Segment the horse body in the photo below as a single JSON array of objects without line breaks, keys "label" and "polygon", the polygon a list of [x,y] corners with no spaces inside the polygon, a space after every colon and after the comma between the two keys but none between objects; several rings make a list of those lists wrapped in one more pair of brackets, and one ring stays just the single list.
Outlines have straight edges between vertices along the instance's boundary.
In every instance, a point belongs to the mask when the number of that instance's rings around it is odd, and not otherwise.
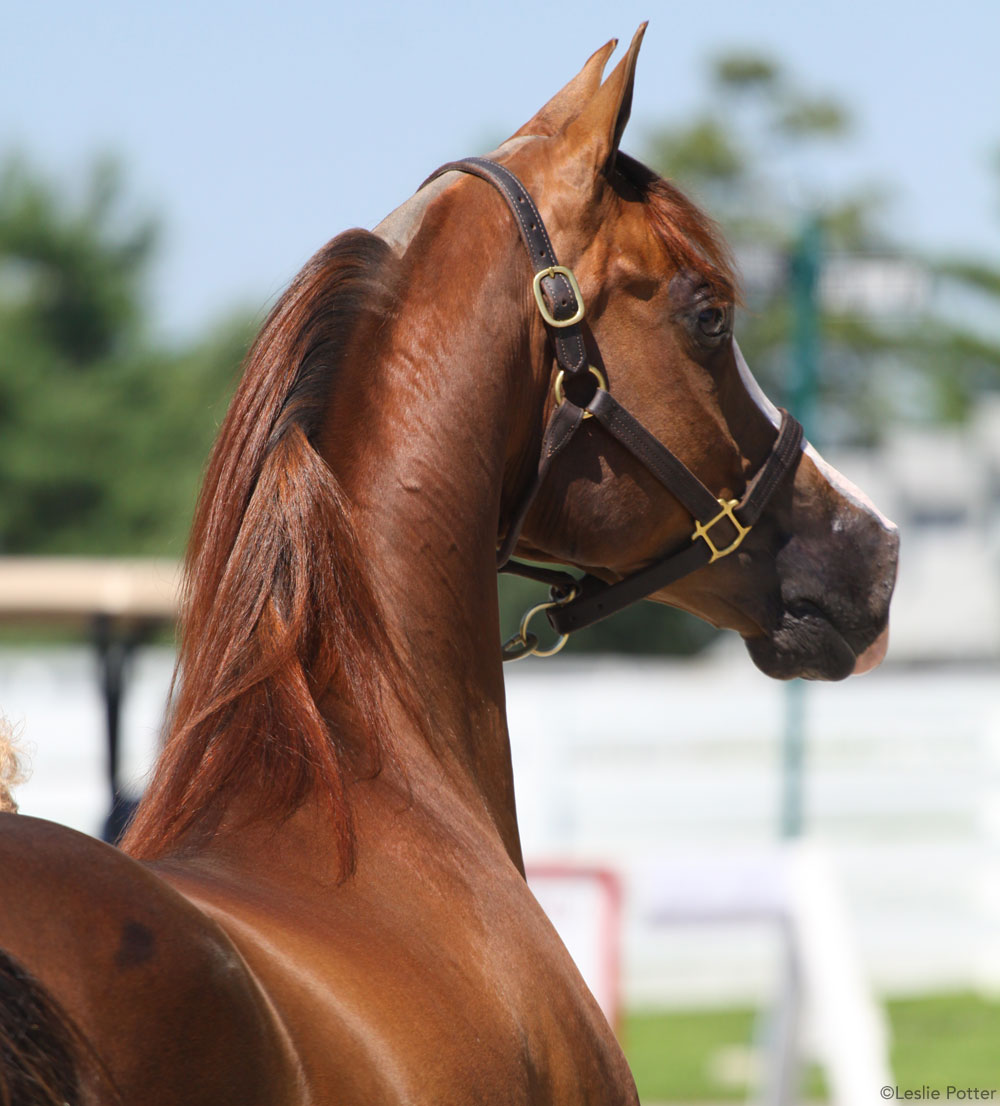
[{"label": "horse body", "polygon": [[[77,1024],[125,1103],[634,1103],[635,1087],[614,1036],[524,881],[505,716],[495,589],[496,549],[536,471],[553,375],[547,335],[533,303],[529,267],[502,199],[483,181],[448,173],[379,230],[342,235],[310,262],[266,323],[220,437],[196,519],[179,693],[165,754],[123,847],[135,860],[57,828],[0,815],[0,871],[19,909],[0,918],[0,945],[24,964]],[[697,209],[616,154],[629,109],[639,35],[619,67],[601,83],[610,43],[497,154],[539,200],[559,255],[573,266],[588,305],[588,354],[643,420],[720,496],[735,496],[768,457],[776,432],[724,325],[732,294],[721,247]],[[890,524],[834,487],[818,460],[806,455],[740,551],[653,596],[741,632],[764,671],[840,679],[883,641],[897,542]],[[688,513],[616,443],[591,428],[579,431],[527,514],[519,548],[539,559],[575,564],[608,581],[622,577],[690,536]]]},{"label": "horse body", "polygon": [[[611,1032],[549,924],[494,834],[470,829],[467,818],[443,819],[441,810],[405,809],[397,794],[365,799],[358,837],[373,842],[359,851],[357,872],[347,884],[336,887],[337,860],[315,846],[323,815],[307,810],[294,816],[277,850],[251,834],[244,866],[230,856],[186,864],[168,861],[156,870],[225,929],[272,1002],[295,1047],[308,1091],[306,1102],[634,1102],[628,1071]],[[316,874],[325,866],[330,881],[320,894]]]}]

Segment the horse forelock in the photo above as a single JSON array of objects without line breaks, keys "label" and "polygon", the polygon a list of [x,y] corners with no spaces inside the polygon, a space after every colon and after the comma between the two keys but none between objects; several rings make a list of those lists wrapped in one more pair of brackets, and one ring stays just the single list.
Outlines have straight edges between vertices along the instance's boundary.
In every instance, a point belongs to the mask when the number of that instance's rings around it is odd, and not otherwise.
[{"label": "horse forelock", "polygon": [[646,206],[651,225],[678,266],[697,272],[721,299],[739,302],[739,284],[731,252],[717,224],[674,184],[660,176],[635,159],[619,151],[616,156],[615,168],[639,193]]},{"label": "horse forelock", "polygon": [[[271,312],[246,360],[243,377],[219,433],[196,510],[186,566],[185,600],[172,710],[164,751],[123,847],[134,855],[151,859],[189,845],[192,832],[209,831],[237,793],[252,793],[254,815],[281,821],[313,793],[326,796],[345,876],[353,865],[353,826],[347,792],[349,779],[360,771],[379,771],[388,746],[382,694],[396,663],[354,527],[352,506],[334,473],[314,447],[339,369],[352,354],[352,341],[363,319],[381,316],[392,307],[391,250],[380,238],[359,229],[338,236],[310,260]],[[338,719],[350,718],[351,734],[340,732],[325,707],[336,702]]]}]

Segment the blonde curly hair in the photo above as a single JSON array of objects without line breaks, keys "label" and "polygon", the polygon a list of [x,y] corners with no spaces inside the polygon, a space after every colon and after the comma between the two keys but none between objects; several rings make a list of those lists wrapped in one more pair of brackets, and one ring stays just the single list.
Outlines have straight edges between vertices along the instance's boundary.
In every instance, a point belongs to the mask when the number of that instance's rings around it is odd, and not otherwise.
[{"label": "blonde curly hair", "polygon": [[22,755],[17,748],[13,726],[0,715],[0,812],[18,813],[18,806],[13,796],[13,789],[26,780],[26,774],[22,761]]}]

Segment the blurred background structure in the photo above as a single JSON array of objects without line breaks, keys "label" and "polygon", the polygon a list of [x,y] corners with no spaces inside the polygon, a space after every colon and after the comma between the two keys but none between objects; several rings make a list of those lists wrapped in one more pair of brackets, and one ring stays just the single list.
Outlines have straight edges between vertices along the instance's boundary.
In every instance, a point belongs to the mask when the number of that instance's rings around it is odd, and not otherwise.
[{"label": "blurred background structure", "polygon": [[[519,0],[487,12],[465,5],[207,3],[160,8],[107,0],[82,8],[63,1],[8,13],[0,93],[0,557],[180,557],[202,467],[249,341],[274,296],[318,245],[349,225],[373,226],[442,161],[490,149],[527,119],[601,43],[650,17],[625,148],[686,187],[724,226],[745,279],[739,343],[766,391],[807,419],[818,447],[901,525],[902,560],[888,661],[865,680],[790,692],[757,673],[737,642],[679,613],[647,604],[582,633],[558,660],[515,665],[507,678],[521,825],[528,859],[610,870],[623,886],[622,1029],[646,1101],[735,1101],[760,1091],[762,1023],[785,980],[775,930],[745,917],[713,925],[675,924],[684,902],[723,914],[736,901],[766,906],[784,893],[773,849],[790,825],[825,848],[868,982],[888,1009],[894,1079],[900,1088],[959,1084],[1000,1089],[1000,472],[1000,138],[996,8],[985,0],[957,0],[944,14],[922,15],[897,0],[874,0],[857,19],[786,2],[651,11],[632,2],[575,5],[573,19]],[[85,621],[22,621],[0,624],[0,708],[22,732],[35,772],[18,794],[24,811],[99,833],[106,813],[103,706]],[[133,655],[122,720],[122,776],[137,790],[154,751],[173,660],[168,633]],[[500,594],[511,630],[533,590],[513,579]],[[521,30],[529,13],[546,66],[523,48]],[[579,702],[577,717],[549,717],[554,686],[560,702]],[[599,673],[606,715],[586,697]]]}]

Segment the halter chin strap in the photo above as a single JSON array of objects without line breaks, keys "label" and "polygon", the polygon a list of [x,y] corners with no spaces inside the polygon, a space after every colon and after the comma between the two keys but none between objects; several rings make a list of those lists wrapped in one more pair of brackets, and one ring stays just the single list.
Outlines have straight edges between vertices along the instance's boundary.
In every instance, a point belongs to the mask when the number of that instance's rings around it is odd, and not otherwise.
[{"label": "halter chin strap", "polygon": [[[531,609],[522,620],[520,632],[503,645],[503,660],[513,660],[531,654],[547,656],[559,650],[570,633],[617,612],[702,567],[735,552],[761,516],[773,494],[796,465],[801,452],[802,426],[783,409],[779,431],[770,454],[739,499],[718,499],[691,470],[614,399],[600,370],[588,364],[582,326],[585,311],[582,295],[571,271],[559,265],[543,222],[533,200],[516,176],[503,166],[484,158],[470,158],[442,165],[425,183],[447,172],[458,171],[478,176],[498,189],[512,211],[534,267],[533,294],[549,334],[558,367],[555,389],[557,403],[544,431],[539,462],[534,479],[518,505],[497,553],[498,571],[524,576],[550,585],[550,601]],[[593,418],[639,460],[690,513],[696,522],[689,541],[643,568],[611,584],[589,574],[577,579],[569,573],[510,560],[528,514],[553,462],[587,418]],[[541,651],[536,635],[528,631],[531,618],[542,609],[560,638],[553,648]]]}]

